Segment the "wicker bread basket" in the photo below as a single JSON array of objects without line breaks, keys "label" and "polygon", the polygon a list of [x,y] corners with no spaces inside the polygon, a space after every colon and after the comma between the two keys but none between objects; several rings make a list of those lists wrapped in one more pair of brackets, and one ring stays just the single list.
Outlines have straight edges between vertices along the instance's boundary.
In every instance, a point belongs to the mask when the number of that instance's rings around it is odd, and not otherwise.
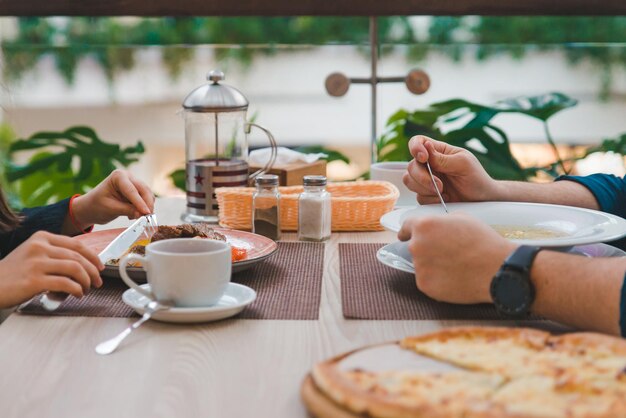
[{"label": "wicker bread basket", "polygon": [[[379,221],[381,216],[393,209],[395,203],[399,196],[399,191],[393,184],[383,181],[361,181],[353,182],[328,183],[327,189],[331,194],[332,204],[332,231],[377,231],[383,229]],[[216,194],[219,207],[219,221],[221,226],[234,229],[245,230],[251,230],[252,202],[252,195],[255,188],[230,187],[216,188]],[[303,189],[302,186],[279,187],[281,196],[280,205],[281,229],[285,231],[296,231],[298,226],[298,198]]]}]

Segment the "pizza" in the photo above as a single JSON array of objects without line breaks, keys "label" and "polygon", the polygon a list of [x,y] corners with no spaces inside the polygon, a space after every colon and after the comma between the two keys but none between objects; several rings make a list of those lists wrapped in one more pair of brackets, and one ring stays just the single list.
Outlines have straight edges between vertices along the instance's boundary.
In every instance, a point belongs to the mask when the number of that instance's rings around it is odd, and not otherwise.
[{"label": "pizza", "polygon": [[311,374],[316,388],[338,406],[356,415],[379,418],[411,418],[418,417],[441,418],[569,418],[626,417],[626,341],[619,338],[591,333],[575,333],[556,336],[544,331],[522,328],[464,327],[448,329],[425,335],[406,338],[399,343],[402,348],[453,367],[446,367],[444,371],[428,371],[419,369],[372,371],[345,367],[340,363],[352,353],[325,361],[315,366]]}]

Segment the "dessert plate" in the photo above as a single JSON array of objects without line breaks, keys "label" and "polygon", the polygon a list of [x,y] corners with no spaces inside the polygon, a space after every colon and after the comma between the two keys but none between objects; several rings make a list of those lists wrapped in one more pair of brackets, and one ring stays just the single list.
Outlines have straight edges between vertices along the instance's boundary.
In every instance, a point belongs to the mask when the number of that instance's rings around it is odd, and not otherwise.
[{"label": "dessert plate", "polygon": [[[216,321],[230,317],[239,313],[248,305],[256,299],[256,292],[252,289],[246,286],[230,282],[225,293],[217,304],[207,307],[176,307],[165,310],[155,312],[151,319],[157,320],[162,322],[179,323],[199,323]],[[122,296],[123,302],[134,309],[139,315],[143,315],[145,306],[152,300],[133,289],[127,289]],[[150,284],[145,284],[140,286],[150,292]]]},{"label": "dessert plate", "polygon": [[[626,236],[626,220],[610,214],[593,210],[564,206],[532,203],[510,202],[477,202],[473,203],[451,203],[447,205],[450,213],[461,212],[476,218],[489,225],[508,228],[522,231],[550,231],[560,236],[549,236],[509,239],[518,244],[548,247],[567,247],[613,241]],[[381,219],[381,223],[386,229],[396,232],[400,230],[405,220],[410,218],[419,219],[429,216],[446,214],[440,204],[435,204],[395,210],[384,215]]]}]

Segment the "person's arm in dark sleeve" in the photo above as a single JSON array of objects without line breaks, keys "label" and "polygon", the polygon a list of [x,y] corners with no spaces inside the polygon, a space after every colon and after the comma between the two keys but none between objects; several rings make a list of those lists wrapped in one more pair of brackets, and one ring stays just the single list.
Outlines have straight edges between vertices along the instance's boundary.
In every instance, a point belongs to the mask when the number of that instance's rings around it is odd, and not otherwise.
[{"label": "person's arm in dark sleeve", "polygon": [[3,258],[14,249],[29,238],[33,234],[38,231],[46,231],[57,234],[60,234],[69,209],[69,203],[70,199],[66,199],[51,205],[25,209],[20,214],[22,217],[20,225],[15,229],[0,235],[0,254]]},{"label": "person's arm in dark sleeve", "polygon": [[626,178],[621,178],[613,175],[605,174],[593,174],[588,176],[562,176],[556,179],[558,181],[566,180],[575,182],[584,186],[593,194],[598,204],[601,211],[613,214],[626,219]]}]

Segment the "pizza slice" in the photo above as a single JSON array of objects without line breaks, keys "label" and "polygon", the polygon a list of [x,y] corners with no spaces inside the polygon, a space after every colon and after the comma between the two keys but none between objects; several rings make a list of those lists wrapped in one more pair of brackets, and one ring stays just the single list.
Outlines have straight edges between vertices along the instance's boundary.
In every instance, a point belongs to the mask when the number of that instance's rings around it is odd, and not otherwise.
[{"label": "pizza slice", "polygon": [[489,327],[467,327],[463,328],[452,328],[426,335],[406,338],[400,343],[402,347],[413,350],[420,354],[454,364],[465,369],[496,373],[510,378],[540,372],[543,365],[533,362],[533,358],[544,349],[550,334],[542,331],[527,329],[522,329]]},{"label": "pizza slice", "polygon": [[373,372],[358,369],[342,370],[332,361],[315,366],[312,374],[314,381],[318,388],[340,406],[354,413],[377,418],[463,418],[469,407],[480,411],[489,409],[490,397],[504,382],[503,378],[495,374],[463,371],[440,373],[409,371],[395,371]]},{"label": "pizza slice", "polygon": [[621,397],[606,391],[591,391],[583,390],[579,387],[563,386],[555,376],[527,375],[509,381],[495,392],[491,399],[491,405],[490,416],[514,417],[579,418],[598,418],[621,417],[626,416],[626,404]]}]

